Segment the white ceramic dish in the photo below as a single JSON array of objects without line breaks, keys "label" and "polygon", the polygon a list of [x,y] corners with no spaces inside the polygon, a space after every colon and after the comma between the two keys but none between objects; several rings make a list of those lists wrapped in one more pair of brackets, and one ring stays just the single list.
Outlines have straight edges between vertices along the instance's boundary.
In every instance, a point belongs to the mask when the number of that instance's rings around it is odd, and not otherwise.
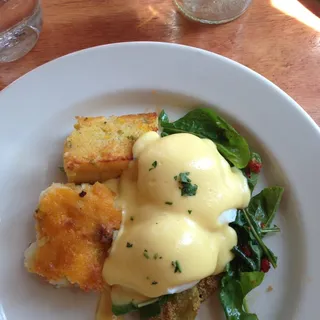
[{"label": "white ceramic dish", "polygon": [[[63,176],[57,168],[62,162],[62,146],[64,138],[71,131],[75,115],[102,115],[121,114],[165,108],[172,118],[183,114],[194,105],[205,104],[212,105],[232,122],[248,140],[253,147],[262,154],[265,164],[260,186],[277,184],[285,187],[285,194],[278,221],[282,229],[281,235],[268,238],[268,244],[279,257],[279,268],[268,273],[263,285],[250,295],[249,303],[252,311],[257,311],[260,320],[316,319],[320,279],[318,275],[319,209],[320,172],[318,168],[320,157],[320,132],[317,126],[295,102],[272,83],[245,67],[223,57],[194,48],[163,43],[124,43],[93,48],[78,52],[51,62],[31,72],[8,87],[0,95],[0,145],[2,153],[0,160],[1,190],[0,223],[0,305],[0,319],[15,320],[51,320],[93,319],[97,296],[67,289],[57,290],[26,272],[23,267],[23,251],[34,238],[34,224],[32,216],[40,192],[54,181],[63,181]],[[202,309],[199,316],[201,320],[222,319],[219,304],[211,300]],[[266,293],[266,288],[271,285],[274,291]]]}]

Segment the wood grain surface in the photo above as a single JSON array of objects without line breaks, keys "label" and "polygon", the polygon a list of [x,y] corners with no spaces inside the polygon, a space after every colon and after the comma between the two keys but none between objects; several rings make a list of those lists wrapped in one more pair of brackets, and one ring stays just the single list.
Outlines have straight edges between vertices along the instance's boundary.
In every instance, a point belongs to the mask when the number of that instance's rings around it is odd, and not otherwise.
[{"label": "wood grain surface", "polygon": [[[251,68],[275,83],[292,97],[320,124],[320,88],[319,84],[320,64],[320,28],[313,27],[285,13],[268,0],[255,0],[246,13],[238,19],[230,23],[216,26],[204,25],[189,21],[179,14],[170,0],[43,0],[44,24],[39,41],[34,49],[26,56],[18,61],[0,65],[0,90],[27,72],[51,60],[74,51],[94,46],[116,42],[133,41],[161,41],[177,43],[198,47],[220,54],[235,60]],[[320,2],[316,0],[299,0],[305,7],[320,16]],[[317,16],[312,16],[315,26],[320,20]],[[297,1],[278,0],[289,5]]]}]

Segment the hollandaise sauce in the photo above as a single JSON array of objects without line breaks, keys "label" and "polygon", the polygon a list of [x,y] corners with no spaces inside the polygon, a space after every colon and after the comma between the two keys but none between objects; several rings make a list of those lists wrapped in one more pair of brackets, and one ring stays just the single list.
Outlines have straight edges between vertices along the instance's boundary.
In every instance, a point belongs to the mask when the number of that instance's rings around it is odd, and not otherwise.
[{"label": "hollandaise sauce", "polygon": [[123,320],[123,317],[113,315],[112,310],[112,303],[110,293],[110,287],[106,286],[105,290],[101,294],[96,313],[95,318],[95,320]]},{"label": "hollandaise sauce", "polygon": [[227,210],[246,207],[250,199],[250,192],[246,180],[241,171],[232,166],[221,156],[213,142],[187,133],[175,134],[161,138],[156,132],[149,132],[138,139],[133,148],[134,159],[127,170],[122,175],[119,183],[117,204],[122,210],[122,224],[117,236],[113,243],[110,253],[104,264],[103,275],[105,282],[112,286],[121,286],[149,298],[154,298],[159,296],[184,290],[209,275],[221,273],[233,257],[230,250],[237,244],[236,232],[218,217]]}]

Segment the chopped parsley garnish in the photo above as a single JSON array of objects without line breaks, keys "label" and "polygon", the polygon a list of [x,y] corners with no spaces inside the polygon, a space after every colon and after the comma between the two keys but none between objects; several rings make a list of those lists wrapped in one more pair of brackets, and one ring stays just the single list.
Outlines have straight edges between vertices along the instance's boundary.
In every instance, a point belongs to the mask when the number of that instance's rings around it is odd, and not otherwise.
[{"label": "chopped parsley garnish", "polygon": [[157,161],[155,161],[152,163],[152,167],[148,170],[150,171],[156,168],[158,164]]},{"label": "chopped parsley garnish", "polygon": [[173,203],[174,202],[170,202],[168,201],[164,203],[167,205],[172,205]]},{"label": "chopped parsley garnish", "polygon": [[183,172],[179,174],[179,182],[182,183],[190,183],[191,181],[191,179],[187,177],[190,175],[190,172]]},{"label": "chopped parsley garnish", "polygon": [[158,253],[155,253],[153,257],[154,260],[158,259],[158,255],[159,257]]},{"label": "chopped parsley garnish", "polygon": [[127,241],[126,247],[129,248],[133,247],[133,244],[128,242]]},{"label": "chopped parsley garnish", "polygon": [[173,178],[179,182],[179,187],[181,191],[181,196],[192,196],[196,195],[196,194],[198,187],[196,184],[192,184],[191,180],[188,176],[190,175],[190,172],[183,172]]},{"label": "chopped parsley garnish", "polygon": [[146,251],[145,249],[143,254],[146,259],[149,259],[150,258],[148,253],[147,250]]},{"label": "chopped parsley garnish", "polygon": [[82,198],[86,196],[87,192],[86,193],[83,189],[79,194],[80,197]]},{"label": "chopped parsley garnish", "polygon": [[174,175],[174,180],[177,180],[178,178],[177,174],[175,177]]},{"label": "chopped parsley garnish", "polygon": [[176,272],[182,273],[181,265],[180,265],[179,261],[175,260],[177,261],[172,261],[172,263],[171,263],[174,268],[174,273],[178,273]]},{"label": "chopped parsley garnish", "polygon": [[130,218],[131,221],[134,221],[134,217],[132,215]]},{"label": "chopped parsley garnish", "polygon": [[191,214],[192,212],[192,210],[188,210],[188,213]]},{"label": "chopped parsley garnish", "polygon": [[154,282],[153,280],[152,285],[157,285],[159,283],[155,281]]}]

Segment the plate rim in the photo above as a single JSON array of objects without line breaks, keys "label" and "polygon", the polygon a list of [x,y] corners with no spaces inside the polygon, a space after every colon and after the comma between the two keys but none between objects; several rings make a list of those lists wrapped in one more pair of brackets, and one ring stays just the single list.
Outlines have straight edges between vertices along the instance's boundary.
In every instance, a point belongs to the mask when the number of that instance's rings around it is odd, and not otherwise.
[{"label": "plate rim", "polygon": [[187,50],[191,50],[196,52],[200,52],[207,55],[213,55],[218,59],[223,60],[230,64],[232,64],[236,67],[242,69],[246,72],[250,73],[258,79],[264,82],[273,88],[277,93],[281,95],[285,98],[304,116],[309,120],[312,126],[320,136],[320,128],[309,114],[288,94],[282,89],[271,81],[256,71],[232,59],[208,50],[203,49],[187,45],[174,43],[155,41],[129,41],[127,42],[119,42],[95,46],[75,51],[62,56],[58,57],[39,66],[35,68],[24,74],[12,82],[2,90],[0,92],[0,99],[4,92],[11,90],[14,85],[19,82],[24,80],[24,78],[52,64],[61,62],[59,61],[70,58],[79,55],[89,53],[93,51],[114,47],[121,47],[141,45],[162,46],[181,48]]}]

